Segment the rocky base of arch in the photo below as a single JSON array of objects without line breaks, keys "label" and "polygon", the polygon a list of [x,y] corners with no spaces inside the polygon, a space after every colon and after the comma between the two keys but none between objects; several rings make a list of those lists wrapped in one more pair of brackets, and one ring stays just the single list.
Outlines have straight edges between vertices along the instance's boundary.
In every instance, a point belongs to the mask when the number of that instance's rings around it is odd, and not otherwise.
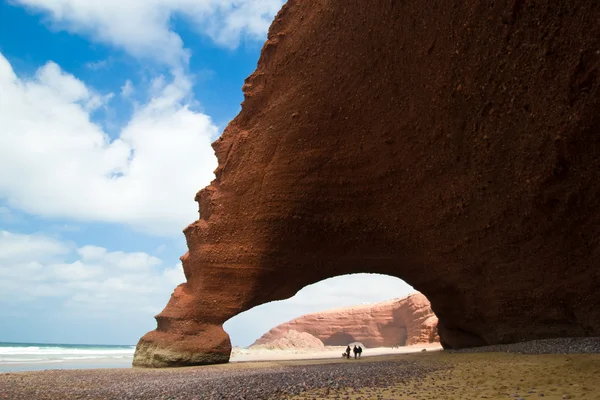
[{"label": "rocky base of arch", "polygon": [[231,347],[228,335],[223,331],[222,327],[214,327],[213,332],[200,332],[196,335],[184,335],[165,332],[151,332],[140,339],[135,351],[133,365],[135,367],[159,368],[218,364],[230,362]]},{"label": "rocky base of arch", "polygon": [[[158,325],[156,330],[149,332],[139,340],[134,355],[133,366],[154,368],[175,367],[226,363],[230,360],[231,344],[229,336],[224,330],[221,323],[207,321],[210,308],[223,315],[222,319],[227,320],[227,316],[211,299],[212,307],[207,306],[203,307],[190,290],[188,282],[176,288],[166,308],[156,318]],[[189,259],[185,255],[182,259],[184,265],[188,265]],[[206,311],[204,316],[202,310]]]}]

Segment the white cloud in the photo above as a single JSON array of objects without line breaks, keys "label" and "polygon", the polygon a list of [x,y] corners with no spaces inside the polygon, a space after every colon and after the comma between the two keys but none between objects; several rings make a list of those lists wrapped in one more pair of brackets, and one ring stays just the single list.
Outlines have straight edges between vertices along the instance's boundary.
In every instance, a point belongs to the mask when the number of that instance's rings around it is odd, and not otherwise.
[{"label": "white cloud", "polygon": [[[71,75],[64,73],[57,64],[50,62],[37,71],[34,79],[39,85],[39,87],[27,86],[31,91],[39,95],[45,95],[47,99],[51,98],[61,103],[82,105],[85,110],[92,111],[103,105],[113,97],[111,93],[103,96],[95,93],[87,88],[84,83],[78,80]],[[6,73],[5,76],[10,77],[14,83],[15,79],[14,73]],[[10,65],[5,65],[2,69],[11,68]],[[43,86],[44,92],[37,90]],[[2,60],[7,63],[7,59]]]},{"label": "white cloud", "polygon": [[97,246],[87,245],[77,249],[77,252],[83,261],[94,261],[102,259],[106,254],[107,250],[101,247]]},{"label": "white cloud", "polygon": [[[173,18],[180,18],[221,45],[235,47],[243,37],[262,38],[275,14],[283,4],[283,0],[120,0],[92,1],[70,0],[12,0],[13,4],[45,13],[57,28],[89,36],[93,39],[121,48],[135,57],[151,59],[169,66],[171,77],[157,76],[149,88],[150,100],[145,104],[134,104],[135,113],[113,141],[92,118],[94,111],[107,106],[114,93],[97,93],[80,80],[64,71],[55,63],[49,62],[30,79],[18,77],[7,60],[0,55],[0,169],[14,171],[0,176],[0,197],[9,207],[35,215],[81,221],[99,221],[129,224],[138,230],[160,235],[178,235],[182,228],[197,218],[197,207],[193,201],[194,193],[212,180],[216,162],[210,143],[218,135],[218,129],[207,115],[193,111],[192,83],[186,73],[188,54],[180,37],[172,30]],[[120,92],[123,99],[132,99],[136,87],[127,79]],[[90,69],[104,68],[109,61],[105,60],[87,64]]]},{"label": "white cloud", "polygon": [[160,254],[163,253],[166,249],[167,248],[166,245],[162,244],[158,246],[154,249],[154,253],[156,254]]},{"label": "white cloud", "polygon": [[120,47],[136,57],[157,59],[172,66],[180,66],[186,63],[189,55],[185,49],[181,37],[170,29],[174,18],[181,17],[201,33],[210,36],[217,44],[229,47],[236,47],[242,37],[263,38],[274,16],[283,4],[284,0],[132,0],[125,1],[119,0],[88,1],[84,0],[12,0],[12,3],[49,14],[51,21],[58,27],[76,33],[90,35],[95,40]]},{"label": "white cloud", "polygon": [[121,87],[121,96],[124,98],[128,98],[134,93],[135,89],[132,82],[129,80],[127,80],[125,84]]},{"label": "white cloud", "polygon": [[56,225],[52,225],[51,230],[58,232],[68,232],[73,233],[82,231],[82,227],[75,225],[63,224],[60,224]]},{"label": "white cloud", "polygon": [[[172,77],[157,76],[150,85],[150,100],[145,104],[134,103],[135,113],[113,141],[92,118],[94,111],[107,106],[114,93],[97,93],[80,80],[64,71],[55,63],[49,62],[30,79],[18,77],[7,60],[0,55],[0,169],[14,171],[0,176],[0,197],[9,207],[40,216],[90,221],[125,223],[139,230],[161,235],[179,234],[182,228],[197,218],[197,207],[192,200],[196,191],[210,182],[216,162],[210,143],[218,134],[218,129],[207,115],[193,111],[192,83],[185,72],[189,55],[179,36],[172,30],[174,19],[187,22],[192,29],[209,36],[219,45],[234,47],[244,38],[262,39],[273,17],[283,4],[284,0],[108,0],[102,1],[64,0],[11,0],[12,4],[43,13],[56,28],[88,36],[93,40],[121,48],[134,57],[148,59],[168,65]],[[123,99],[132,99],[136,89],[129,79],[119,91]],[[109,59],[86,64],[92,70],[106,67]]]},{"label": "white cloud", "polygon": [[121,131],[118,139],[112,141],[99,125],[92,122],[91,111],[105,103],[108,96],[97,94],[81,81],[61,70],[59,66],[51,62],[40,68],[32,79],[22,79],[16,76],[8,61],[0,53],[0,170],[12,172],[0,175],[0,199],[4,198],[8,206],[36,215],[74,219],[82,221],[102,221],[128,224],[140,230],[161,235],[179,234],[182,228],[197,218],[197,207],[193,200],[196,191],[211,181],[216,162],[210,143],[219,131],[208,116],[191,110],[189,104],[191,83],[184,74],[176,72],[171,83],[160,77],[154,85],[155,92],[147,104],[138,107],[131,119]]},{"label": "white cloud", "polygon": [[147,269],[161,265],[162,261],[156,257],[141,252],[125,253],[121,251],[111,252],[110,253],[104,248],[97,246],[87,245],[76,250],[83,262],[89,263],[108,262],[120,270],[139,270]]},{"label": "white cloud", "polygon": [[0,231],[0,262],[11,262],[18,259],[20,263],[27,263],[35,261],[39,261],[43,262],[55,259],[70,252],[71,246],[67,243],[62,242],[56,239],[42,235],[27,235],[17,234],[5,231]]},{"label": "white cloud", "polygon": [[[83,314],[91,318],[104,316],[117,310],[121,316],[134,315],[139,318],[145,311],[148,321],[163,308],[175,286],[185,281],[181,263],[171,267],[164,267],[162,261],[145,253],[111,252],[98,246],[84,246],[75,251],[70,245],[42,235],[21,235],[8,232],[0,232],[0,301],[3,305],[1,315],[12,309],[32,312],[31,318],[36,318],[34,310],[45,310],[42,312],[60,315],[69,314],[76,315]],[[56,305],[46,306],[47,298],[53,298],[59,302],[58,309],[47,309]],[[24,307],[26,301],[30,306]],[[67,260],[76,257],[74,261]]]},{"label": "white cloud", "polygon": [[99,61],[86,63],[85,66],[89,69],[93,71],[96,71],[101,70],[105,68],[109,65],[109,60],[101,60]]}]

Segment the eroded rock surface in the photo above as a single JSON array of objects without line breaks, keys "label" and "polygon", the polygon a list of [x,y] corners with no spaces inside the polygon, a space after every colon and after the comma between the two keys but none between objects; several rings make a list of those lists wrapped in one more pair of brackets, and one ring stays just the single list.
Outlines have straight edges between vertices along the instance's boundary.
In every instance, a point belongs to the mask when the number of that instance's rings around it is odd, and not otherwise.
[{"label": "eroded rock surface", "polygon": [[279,331],[277,335],[272,335],[262,340],[257,341],[249,348],[256,349],[280,350],[301,349],[310,349],[321,350],[325,348],[324,344],[320,339],[305,331],[300,331],[290,328],[283,331]]},{"label": "eroded rock surface", "polygon": [[290,331],[309,333],[327,346],[344,346],[357,341],[370,348],[379,347],[406,346],[437,341],[437,317],[433,314],[428,301],[422,294],[417,293],[407,297],[369,305],[365,305],[343,308],[308,314],[277,326],[259,338],[252,346],[258,346],[273,343],[287,336]]},{"label": "eroded rock surface", "polygon": [[426,295],[439,319],[440,340],[447,349],[555,337],[600,335],[600,97],[598,93],[600,56],[600,2],[596,0],[464,1],[431,0],[426,3],[394,0],[347,1],[343,0],[289,1],[275,19],[256,70],[244,84],[245,99],[242,110],[213,145],[219,160],[215,181],[197,194],[202,217],[184,230],[190,252],[182,257],[187,282],[178,287],[164,310],[157,317],[158,327],[140,340],[133,364],[142,366],[185,365],[228,361],[232,345],[221,324],[236,314],[263,303],[292,296],[304,286],[337,275],[364,271],[398,276]]}]

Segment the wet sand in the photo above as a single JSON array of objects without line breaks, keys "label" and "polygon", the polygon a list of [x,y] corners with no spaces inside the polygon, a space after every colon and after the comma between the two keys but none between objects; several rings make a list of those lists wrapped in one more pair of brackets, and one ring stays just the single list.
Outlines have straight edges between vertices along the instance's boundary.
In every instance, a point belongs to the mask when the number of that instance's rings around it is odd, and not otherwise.
[{"label": "wet sand", "polygon": [[345,360],[341,359],[256,362],[240,362],[214,366],[156,370],[138,369],[72,370],[11,373],[0,375],[0,399],[257,399],[416,399],[531,399],[535,398],[556,399],[600,399],[600,354],[582,354],[530,355],[499,353],[464,354],[429,351],[415,354],[367,357],[361,360]]},{"label": "wet sand", "polygon": [[22,363],[16,362],[4,363],[0,362],[0,374],[8,372],[29,371],[38,371],[54,369],[79,369],[130,368],[132,363],[132,357],[128,358],[118,359],[93,359],[73,360],[57,361],[51,362],[47,361],[33,362],[26,362]]}]

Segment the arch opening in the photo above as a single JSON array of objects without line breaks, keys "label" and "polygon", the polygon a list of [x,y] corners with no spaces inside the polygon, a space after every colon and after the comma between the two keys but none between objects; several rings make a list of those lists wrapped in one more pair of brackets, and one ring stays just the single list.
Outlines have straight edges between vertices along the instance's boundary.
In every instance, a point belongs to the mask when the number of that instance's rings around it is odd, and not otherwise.
[{"label": "arch opening", "polygon": [[289,299],[270,302],[254,307],[233,317],[224,323],[223,327],[229,333],[234,351],[236,347],[260,350],[324,350],[357,342],[368,348],[383,347],[397,347],[435,342],[437,338],[437,319],[425,297],[399,278],[378,274],[360,273],[333,277],[306,286]]}]

